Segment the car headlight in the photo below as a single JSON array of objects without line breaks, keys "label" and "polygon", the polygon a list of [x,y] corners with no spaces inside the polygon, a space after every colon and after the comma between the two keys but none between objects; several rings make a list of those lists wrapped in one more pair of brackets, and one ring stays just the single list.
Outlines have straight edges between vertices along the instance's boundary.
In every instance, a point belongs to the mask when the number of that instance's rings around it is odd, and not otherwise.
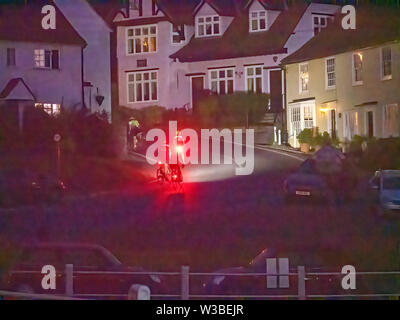
[{"label": "car headlight", "polygon": [[213,283],[214,284],[219,286],[224,280],[225,278],[225,276],[216,276],[215,278],[214,276]]},{"label": "car headlight", "polygon": [[161,283],[161,278],[159,276],[155,275],[150,275],[151,280],[157,283]]}]

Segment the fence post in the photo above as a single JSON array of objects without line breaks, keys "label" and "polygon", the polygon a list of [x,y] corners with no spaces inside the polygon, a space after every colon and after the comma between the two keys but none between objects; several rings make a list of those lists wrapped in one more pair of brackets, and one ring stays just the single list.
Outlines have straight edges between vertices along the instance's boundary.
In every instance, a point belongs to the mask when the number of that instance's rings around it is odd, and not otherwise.
[{"label": "fence post", "polygon": [[297,130],[294,130],[294,148],[297,149]]},{"label": "fence post", "polygon": [[147,286],[136,284],[131,286],[128,292],[128,300],[150,300],[151,298],[151,292],[149,287]]},{"label": "fence post", "polygon": [[189,300],[189,273],[190,267],[188,266],[182,266],[181,269],[181,300]]},{"label": "fence post", "polygon": [[66,265],[65,266],[65,295],[71,297],[73,296],[73,266],[72,264],[68,264]]},{"label": "fence post", "polygon": [[298,296],[299,300],[306,300],[306,296],[305,279],[305,267],[303,266],[298,266],[298,271],[297,269],[298,277]]},{"label": "fence post", "polygon": [[278,143],[277,142],[277,128],[278,127],[274,126],[274,144]]},{"label": "fence post", "polygon": [[279,129],[278,132],[278,145],[279,145],[283,144],[281,142],[281,129]]}]

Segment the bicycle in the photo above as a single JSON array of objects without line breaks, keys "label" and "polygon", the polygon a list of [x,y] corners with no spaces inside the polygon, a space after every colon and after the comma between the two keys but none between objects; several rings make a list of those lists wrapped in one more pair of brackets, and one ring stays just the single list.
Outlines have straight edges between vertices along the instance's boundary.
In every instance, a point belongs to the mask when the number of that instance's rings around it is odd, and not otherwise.
[{"label": "bicycle", "polygon": [[[176,164],[167,163],[169,162],[164,163],[160,161],[158,163],[156,177],[158,182],[162,185],[168,183],[171,185],[175,192],[183,191],[183,177],[181,169],[181,165],[180,165],[178,160]],[[170,159],[171,154],[169,151],[169,146],[165,145]],[[183,164],[182,167],[183,169]]]}]

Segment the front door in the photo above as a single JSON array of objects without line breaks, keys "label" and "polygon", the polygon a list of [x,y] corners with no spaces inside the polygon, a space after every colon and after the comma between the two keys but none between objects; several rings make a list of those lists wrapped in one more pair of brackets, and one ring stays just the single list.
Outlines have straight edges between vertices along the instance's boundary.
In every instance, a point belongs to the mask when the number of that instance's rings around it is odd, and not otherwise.
[{"label": "front door", "polygon": [[271,70],[270,73],[270,111],[277,113],[282,111],[283,107],[282,83],[282,74],[281,70]]},{"label": "front door", "polygon": [[329,111],[329,127],[330,133],[332,138],[336,138],[336,133],[337,129],[336,122],[336,109],[335,111],[334,109]]},{"label": "front door", "polygon": [[192,107],[193,113],[197,113],[196,112],[198,108],[199,102],[201,98],[204,91],[204,77],[193,77],[192,80]]},{"label": "front door", "polygon": [[367,113],[367,134],[369,138],[372,138],[374,135],[374,124],[373,113],[374,112],[370,111],[368,112]]}]

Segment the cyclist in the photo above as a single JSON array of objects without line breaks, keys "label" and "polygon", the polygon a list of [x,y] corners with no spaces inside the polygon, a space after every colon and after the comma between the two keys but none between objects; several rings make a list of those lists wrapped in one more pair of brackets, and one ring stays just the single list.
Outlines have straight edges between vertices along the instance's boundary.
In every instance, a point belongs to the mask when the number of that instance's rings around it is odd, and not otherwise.
[{"label": "cyclist", "polygon": [[[161,161],[158,162],[157,178],[160,179],[172,182],[176,182],[180,183],[183,182],[183,177],[181,169],[181,166],[184,167],[183,163],[184,159],[184,152],[183,148],[184,144],[184,140],[182,136],[178,132],[174,139],[175,150],[174,154],[172,153],[169,144],[162,145],[165,148],[166,164]],[[176,153],[177,161],[172,161],[172,157]]]}]

